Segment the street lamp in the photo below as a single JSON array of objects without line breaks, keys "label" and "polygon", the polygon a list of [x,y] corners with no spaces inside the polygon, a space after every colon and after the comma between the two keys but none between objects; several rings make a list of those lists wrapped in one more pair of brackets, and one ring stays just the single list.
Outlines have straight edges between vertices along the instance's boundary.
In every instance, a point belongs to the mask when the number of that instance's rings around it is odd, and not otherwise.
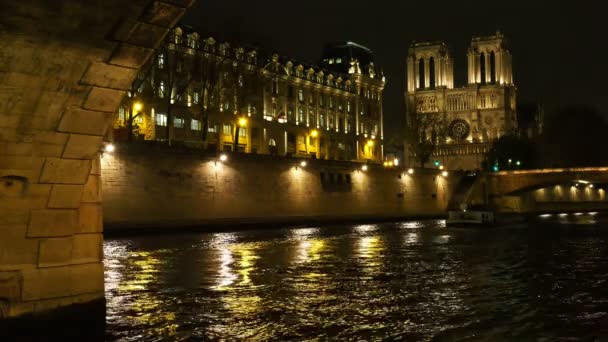
[{"label": "street lamp", "polygon": [[318,131],[315,129],[313,129],[310,134],[313,138],[316,138],[318,135]]},{"label": "street lamp", "polygon": [[363,165],[361,168],[362,171],[367,171],[368,170],[368,166],[367,165]]},{"label": "street lamp", "polygon": [[138,101],[134,103],[133,108],[135,112],[140,112],[143,108],[143,104],[140,102]]}]

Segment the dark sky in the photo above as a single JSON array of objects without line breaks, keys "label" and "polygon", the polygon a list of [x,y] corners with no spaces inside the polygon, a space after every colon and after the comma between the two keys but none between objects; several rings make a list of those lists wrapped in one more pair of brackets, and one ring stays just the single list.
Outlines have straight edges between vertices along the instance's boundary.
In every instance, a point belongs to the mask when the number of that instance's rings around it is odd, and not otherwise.
[{"label": "dark sky", "polygon": [[382,0],[370,1],[348,0],[307,0],[303,1],[253,0],[198,0],[182,21],[197,28],[203,35],[210,34],[221,40],[261,43],[268,50],[306,62],[317,62],[324,44],[329,41],[352,40],[371,48],[375,56],[376,64],[383,68],[387,79],[384,101],[386,138],[390,138],[404,122],[405,59],[408,47],[413,40],[443,40],[450,46],[455,62],[455,82],[458,87],[466,83],[466,50],[473,35],[489,35],[499,29],[509,38],[513,61],[514,82],[518,88],[519,102],[538,101],[544,103],[548,113],[567,104],[588,104],[598,108],[605,116],[608,111],[608,99],[604,82],[608,77],[608,46],[606,38],[608,18],[598,2],[570,1],[570,6],[559,5],[557,1],[424,1]]}]

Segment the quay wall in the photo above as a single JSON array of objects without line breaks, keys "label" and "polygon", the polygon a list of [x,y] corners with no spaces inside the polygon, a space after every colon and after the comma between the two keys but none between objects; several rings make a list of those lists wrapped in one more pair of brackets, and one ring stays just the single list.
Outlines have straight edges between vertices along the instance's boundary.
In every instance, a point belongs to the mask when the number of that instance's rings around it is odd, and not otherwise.
[{"label": "quay wall", "polygon": [[390,219],[396,218],[444,216],[452,189],[460,177],[454,174],[444,177],[434,170],[416,170],[412,176],[401,168],[385,168],[381,165],[371,164],[363,172],[361,163],[342,162],[308,159],[305,167],[299,166],[302,159],[239,154],[229,155],[227,162],[220,162],[217,155],[204,155],[199,151],[135,145],[119,145],[113,153],[106,153],[101,157],[104,230],[108,232],[127,230],[179,229],[185,227],[203,228],[216,225],[230,226],[243,224],[290,223],[302,224],[335,221]]}]

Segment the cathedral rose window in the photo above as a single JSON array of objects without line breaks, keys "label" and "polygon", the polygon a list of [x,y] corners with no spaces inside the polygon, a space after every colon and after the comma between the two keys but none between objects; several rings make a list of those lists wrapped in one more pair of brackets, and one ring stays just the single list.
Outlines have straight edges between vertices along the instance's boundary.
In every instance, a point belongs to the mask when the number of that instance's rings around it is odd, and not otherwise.
[{"label": "cathedral rose window", "polygon": [[470,132],[470,127],[469,125],[466,121],[459,119],[452,121],[450,125],[449,126],[449,133],[450,137],[457,141],[459,141],[463,140],[468,136]]}]

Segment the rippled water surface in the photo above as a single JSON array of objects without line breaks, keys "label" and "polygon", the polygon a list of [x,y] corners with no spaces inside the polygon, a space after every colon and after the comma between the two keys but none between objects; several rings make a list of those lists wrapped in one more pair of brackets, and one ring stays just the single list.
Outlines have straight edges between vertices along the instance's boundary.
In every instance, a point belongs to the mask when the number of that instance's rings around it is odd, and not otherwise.
[{"label": "rippled water surface", "polygon": [[428,221],[244,231],[198,234],[166,235],[106,239],[104,246],[107,311],[106,340],[136,341],[147,340],[315,340],[498,341],[505,340],[564,341],[608,341],[608,222],[584,214],[543,218],[525,225],[490,229],[446,228],[443,221]]}]

